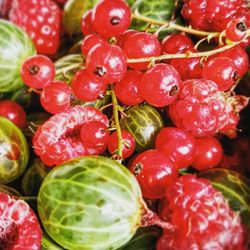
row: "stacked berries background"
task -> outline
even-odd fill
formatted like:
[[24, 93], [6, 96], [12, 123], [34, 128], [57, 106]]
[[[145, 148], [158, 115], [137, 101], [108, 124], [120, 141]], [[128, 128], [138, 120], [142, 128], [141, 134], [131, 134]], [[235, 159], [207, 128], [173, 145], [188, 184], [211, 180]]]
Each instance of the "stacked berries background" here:
[[[171, 226], [164, 229], [154, 246], [157, 250], [221, 249], [230, 250], [247, 249], [250, 214], [247, 202], [249, 195], [244, 189], [249, 185], [249, 169], [232, 166], [227, 162], [233, 157], [229, 145], [237, 145], [239, 132], [246, 140], [239, 153], [236, 149], [237, 163], [244, 152], [250, 152], [250, 132], [245, 122], [249, 114], [249, 95], [241, 85], [249, 81], [249, 62], [250, 12], [247, 0], [199, 1], [185, 0], [181, 7], [180, 24], [174, 21], [161, 20], [143, 13], [123, 0], [101, 0], [91, 7], [74, 7], [74, 1], [30, 0], [5, 0], [0, 3], [0, 15], [26, 33], [33, 43], [37, 53], [22, 59], [18, 70], [23, 86], [14, 92], [1, 93], [1, 74], [0, 79], [0, 116], [8, 119], [24, 133], [29, 144], [30, 159], [28, 164], [38, 158], [46, 173], [68, 161], [80, 157], [101, 155], [122, 163], [134, 176], [140, 187], [145, 204], [153, 209], [158, 220]], [[19, 218], [5, 212], [21, 200], [15, 196], [6, 194], [0, 190], [0, 222], [4, 221], [6, 227], [0, 225], [0, 248], [16, 249], [23, 236], [17, 233], [21, 224]], [[35, 215], [26, 203], [21, 202], [20, 209], [31, 216], [26, 229], [30, 237], [20, 249], [27, 249], [33, 244], [37, 250], [41, 242], [41, 229]], [[6, 158], [18, 165], [20, 152], [16, 153], [17, 157], [9, 157], [16, 145], [2, 146], [0, 137], [0, 174], [2, 161], [6, 165]], [[82, 17], [75, 23], [65, 24], [65, 13], [70, 10]], [[237, 186], [228, 187], [226, 175], [233, 174], [237, 177], [232, 181]], [[146, 30], [136, 25], [133, 20], [147, 23]], [[28, 170], [16, 182], [9, 184], [17, 188]], [[40, 171], [39, 188], [46, 175]], [[233, 205], [238, 203], [245, 209]], [[67, 30], [72, 27], [72, 33]], [[171, 16], [178, 15], [178, 11]], [[203, 172], [207, 178], [202, 177]]]

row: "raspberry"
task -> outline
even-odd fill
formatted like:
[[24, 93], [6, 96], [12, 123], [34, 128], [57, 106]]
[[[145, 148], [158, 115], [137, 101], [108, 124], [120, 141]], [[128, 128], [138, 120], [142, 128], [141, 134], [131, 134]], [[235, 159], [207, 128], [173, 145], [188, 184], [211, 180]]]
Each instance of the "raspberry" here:
[[179, 99], [172, 104], [169, 108], [170, 117], [176, 126], [190, 132], [195, 136], [199, 137], [204, 136], [214, 135], [218, 132], [221, 132], [231, 137], [233, 137], [237, 129], [236, 127], [239, 120], [239, 112], [248, 104], [248, 99], [242, 96], [230, 96], [223, 92], [218, 91], [218, 85], [212, 81], [199, 79], [200, 80], [189, 80], [185, 81], [179, 95]]
[[8, 14], [10, 10], [11, 6], [13, 0], [1, 0], [0, 3], [0, 17], [7, 18]]
[[59, 44], [60, 20], [61, 13], [59, 7], [51, 0], [28, 0], [30, 1], [22, 0], [14, 0], [12, 6], [9, 16], [10, 20], [18, 26], [22, 28], [27, 32], [34, 42], [37, 50], [39, 54], [45, 54], [50, 55], [55, 54], [58, 48]]
[[80, 135], [81, 127], [87, 122], [96, 121], [100, 121], [108, 127], [108, 118], [97, 109], [93, 107], [89, 106], [75, 106], [69, 109], [65, 112], [54, 115], [37, 130], [33, 138], [33, 147], [36, 153], [46, 165], [50, 166], [57, 165], [65, 161], [73, 158], [90, 154], [97, 154], [98, 152], [91, 148], [85, 147], [81, 141]]
[[208, 250], [211, 249], [226, 249], [231, 250], [240, 249], [244, 249], [244, 231], [238, 214], [231, 210], [228, 203], [221, 193], [217, 190], [205, 179], [199, 179], [195, 176], [190, 174], [181, 177], [172, 185], [166, 188], [166, 202], [164, 206], [163, 218], [176, 227], [176, 231], [172, 232], [165, 231], [164, 236], [165, 240], [161, 239], [161, 243], [158, 244], [158, 250], [163, 249], [160, 246], [164, 243], [164, 249], [173, 250], [200, 249]]

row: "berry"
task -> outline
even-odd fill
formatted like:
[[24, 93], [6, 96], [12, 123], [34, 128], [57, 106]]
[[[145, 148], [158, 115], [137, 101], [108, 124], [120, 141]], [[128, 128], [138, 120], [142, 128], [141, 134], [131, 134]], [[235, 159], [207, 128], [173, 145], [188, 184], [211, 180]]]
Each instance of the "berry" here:
[[132, 35], [138, 32], [138, 31], [131, 29], [129, 29], [127, 30], [117, 37], [117, 44], [119, 47], [123, 47], [124, 44], [127, 38]]
[[59, 46], [60, 25], [61, 13], [59, 7], [51, 0], [28, 0], [30, 1], [22, 0], [15, 0], [13, 2], [9, 17], [11, 22], [12, 22], [26, 31], [35, 43], [38, 54], [42, 54], [51, 55], [56, 53]]
[[104, 38], [97, 34], [90, 34], [86, 36], [83, 40], [81, 46], [81, 50], [83, 54], [83, 55], [87, 56], [88, 52], [92, 49], [91, 48], [98, 44], [100, 44], [104, 42], [106, 42]]
[[81, 129], [84, 124], [88, 122], [94, 121], [98, 121], [104, 123], [108, 127], [109, 125], [108, 118], [97, 109], [93, 107], [89, 106], [78, 106], [78, 105], [68, 109], [64, 112], [55, 115], [38, 128], [33, 138], [33, 147], [36, 153], [46, 165], [50, 166], [57, 165], [65, 161], [73, 158], [90, 154], [98, 154], [98, 152], [83, 145], [80, 136]]
[[124, 53], [121, 48], [115, 45], [110, 45], [106, 43], [102, 43], [95, 46], [90, 50], [87, 56], [86, 61], [86, 65], [87, 71], [97, 79], [105, 83], [113, 83], [121, 80], [124, 76], [127, 70], [127, 65], [126, 61], [127, 59]]
[[191, 249], [245, 249], [243, 244], [244, 238], [244, 232], [239, 215], [232, 210], [223, 195], [210, 184], [208, 180], [200, 178], [200, 179], [193, 175], [188, 174], [179, 178], [177, 182], [166, 188], [166, 196], [167, 202], [165, 203], [167, 207], [165, 208], [167, 221], [177, 228], [172, 232], [165, 231], [164, 235], [165, 249], [174, 250]]
[[[124, 51], [128, 58], [132, 59], [148, 57], [155, 56], [159, 56], [161, 53], [161, 45], [156, 36], [152, 34], [144, 32], [136, 32], [135, 34], [127, 36], [124, 43], [122, 47]], [[128, 66], [134, 69], [141, 70], [143, 70], [147, 68], [149, 64], [150, 63], [147, 62], [143, 63], [132, 63], [128, 64]]]
[[81, 30], [83, 34], [84, 35], [86, 36], [95, 32], [95, 31], [92, 24], [92, 10], [87, 11], [82, 17], [81, 22]]
[[133, 70], [129, 70], [126, 74], [123, 79], [115, 84], [115, 90], [114, 88], [115, 93], [120, 101], [124, 104], [129, 106], [133, 106], [139, 104], [144, 101], [144, 100], [139, 91], [138, 86], [139, 83], [143, 75], [144, 74], [139, 71]]
[[162, 44], [162, 49], [164, 53], [169, 54], [183, 53], [189, 50], [193, 49], [194, 46], [192, 41], [189, 37], [182, 33], [178, 33], [180, 34], [173, 34], [168, 36], [163, 39]]
[[8, 14], [10, 10], [12, 3], [13, 0], [1, 0], [0, 3], [0, 17], [7, 18], [8, 16]]
[[55, 76], [55, 68], [53, 63], [48, 57], [41, 55], [37, 55], [29, 58], [23, 63], [21, 70], [21, 76], [25, 84], [30, 87], [34, 89], [41, 89], [43, 88], [52, 82]]
[[238, 75], [236, 67], [233, 61], [230, 59], [226, 57], [217, 57], [208, 61], [207, 65], [205, 63], [202, 74], [203, 79], [211, 80], [215, 82], [218, 86], [219, 91], [224, 91], [229, 89], [235, 85], [238, 79]]
[[86, 147], [93, 148], [102, 153], [104, 152], [107, 146], [109, 138], [109, 130], [108, 132], [107, 127], [104, 123], [97, 121], [91, 121], [93, 122], [88, 122], [83, 125], [82, 127], [80, 136], [83, 143]]
[[[126, 131], [127, 130], [122, 130], [122, 158], [125, 159], [129, 157], [134, 153], [135, 149], [135, 141], [133, 137], [130, 132]], [[112, 133], [109, 139], [108, 145], [108, 149], [110, 153], [111, 154], [115, 154], [118, 148], [118, 141], [117, 132], [113, 132], [115, 133]]]
[[4, 100], [0, 101], [0, 116], [2, 116], [8, 119], [14, 123], [17, 127], [22, 128], [25, 126], [26, 120], [26, 114], [24, 110], [21, 105], [20, 105], [14, 101], [10, 100]]
[[131, 21], [131, 11], [128, 5], [125, 1], [121, 0], [101, 0], [94, 8], [92, 14], [92, 24], [94, 28], [98, 33], [107, 38], [108, 38], [122, 34], [123, 32], [127, 30], [130, 25]]
[[161, 153], [156, 150], [147, 150], [137, 156], [133, 161], [131, 165], [130, 170], [136, 177], [139, 184], [141, 188], [143, 197], [150, 199], [156, 199], [164, 197], [166, 188], [177, 180], [178, 176], [178, 172], [175, 165], [168, 157]]
[[25, 250], [30, 249], [35, 250], [39, 250], [41, 246], [42, 232], [38, 221], [35, 214], [24, 200], [19, 200], [5, 193], [0, 192], [0, 243], [1, 249], [8, 250], [12, 250], [16, 249], [21, 250]]
[[162, 107], [166, 106], [170, 104], [177, 98], [181, 84], [181, 80], [178, 72], [170, 65], [160, 63], [150, 68], [144, 75], [139, 83], [139, 90], [142, 96], [147, 102], [153, 106], [158, 107]]
[[228, 23], [225, 31], [226, 35], [227, 38], [234, 42], [238, 42], [244, 39], [245, 35], [246, 35], [247, 27], [245, 23], [235, 19], [233, 20], [232, 20]]
[[222, 158], [223, 154], [223, 150], [221, 145], [219, 141], [213, 137], [203, 137], [201, 138], [196, 138], [196, 152], [192, 166], [199, 171], [215, 167], [219, 164]]
[[49, 85], [44, 88], [43, 89], [40, 98], [41, 104], [44, 109], [50, 113], [54, 114], [59, 113], [64, 111], [70, 106], [71, 100], [71, 95], [72, 91], [70, 87], [65, 83], [61, 81], [54, 81]]
[[178, 168], [178, 169], [185, 168], [186, 168], [193, 163], [196, 151], [196, 143], [195, 139], [190, 133], [178, 128], [170, 127], [164, 127], [160, 132], [157, 137], [156, 142], [156, 149], [167, 156], [175, 163]]
[[106, 89], [106, 84], [105, 84], [100, 80], [98, 80], [94, 78], [88, 73], [86, 69], [85, 69], [78, 71], [76, 75], [74, 77], [71, 83], [71, 85], [73, 92], [76, 96], [76, 97], [85, 102], [89, 102], [97, 100], [98, 98], [102, 98]]

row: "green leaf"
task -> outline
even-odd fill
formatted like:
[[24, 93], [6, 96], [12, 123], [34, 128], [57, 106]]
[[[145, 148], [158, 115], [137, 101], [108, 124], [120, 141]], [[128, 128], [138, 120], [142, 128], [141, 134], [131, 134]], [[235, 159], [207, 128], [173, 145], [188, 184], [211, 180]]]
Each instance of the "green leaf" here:
[[42, 240], [42, 244], [41, 248], [42, 246], [41, 250], [61, 250], [65, 249], [63, 248], [53, 241], [45, 231], [43, 231]]

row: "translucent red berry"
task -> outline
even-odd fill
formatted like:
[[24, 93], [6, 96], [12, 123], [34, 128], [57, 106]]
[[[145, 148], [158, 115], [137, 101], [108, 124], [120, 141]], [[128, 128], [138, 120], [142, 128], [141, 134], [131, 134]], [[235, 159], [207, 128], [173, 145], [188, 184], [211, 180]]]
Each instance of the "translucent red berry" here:
[[41, 55], [36, 55], [27, 59], [23, 64], [21, 70], [21, 76], [25, 84], [30, 87], [36, 89], [41, 89], [46, 86], [52, 82], [55, 76], [55, 68], [53, 63], [48, 57]]
[[131, 11], [128, 5], [125, 1], [121, 0], [102, 0], [94, 7], [92, 15], [92, 24], [94, 28], [98, 33], [107, 38], [114, 36], [120, 35], [122, 33], [126, 30], [127, 30], [130, 25], [131, 21]]
[[231, 20], [227, 25], [226, 30], [225, 28], [226, 37], [232, 41], [234, 42], [238, 42], [242, 40], [246, 35], [247, 29], [247, 25], [243, 22], [239, 21], [241, 20], [233, 19], [235, 20]]
[[116, 44], [121, 47], [123, 47], [124, 44], [127, 38], [132, 35], [138, 32], [138, 31], [131, 29], [129, 29], [127, 30], [117, 37], [117, 42]]
[[178, 72], [170, 65], [160, 63], [150, 68], [144, 75], [141, 80], [139, 84], [139, 90], [142, 96], [147, 102], [153, 106], [158, 107], [162, 107], [166, 106], [170, 104], [177, 98], [181, 84], [181, 80]]
[[83, 35], [87, 36], [88, 35], [94, 33], [95, 31], [92, 24], [92, 10], [90, 10], [86, 12], [82, 17], [81, 24], [81, 28]]
[[94, 33], [95, 34], [90, 34], [85, 37], [82, 42], [81, 46], [81, 50], [83, 54], [83, 55], [87, 56], [88, 52], [92, 49], [91, 48], [98, 44], [100, 44], [104, 42], [106, 42], [104, 38], [99, 35]]
[[65, 83], [61, 81], [54, 81], [49, 85], [44, 88], [43, 89], [40, 98], [41, 104], [44, 109], [50, 113], [55, 114], [65, 111], [70, 105], [71, 101], [71, 97], [72, 91], [70, 87]]

